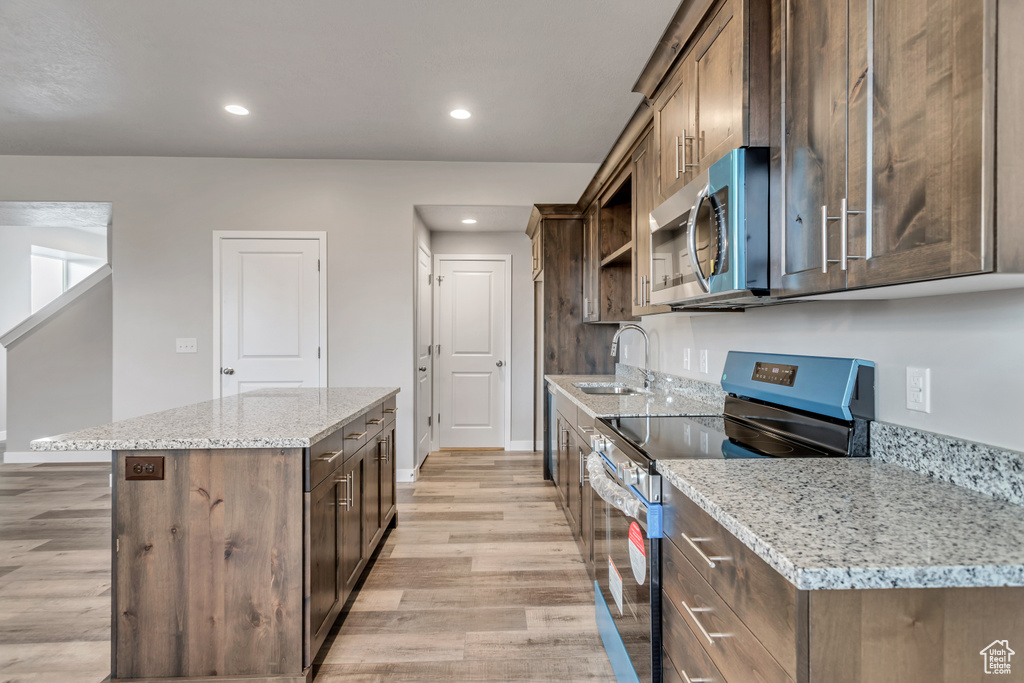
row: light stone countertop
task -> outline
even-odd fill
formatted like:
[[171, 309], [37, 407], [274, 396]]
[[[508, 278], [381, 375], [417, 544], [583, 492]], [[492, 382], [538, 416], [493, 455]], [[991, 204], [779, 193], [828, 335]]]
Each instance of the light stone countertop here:
[[352, 388], [266, 389], [181, 407], [65, 434], [31, 441], [31, 449], [37, 451], [137, 450], [264, 448], [301, 448], [306, 447], [335, 432], [362, 414], [397, 394], [400, 390], [395, 387]]
[[594, 418], [614, 416], [621, 417], [635, 416], [720, 415], [723, 407], [714, 403], [714, 399], [693, 391], [687, 392], [682, 389], [675, 391], [666, 391], [655, 388], [651, 392], [631, 395], [588, 395], [573, 385], [577, 383], [598, 383], [615, 382], [642, 389], [642, 383], [610, 375], [546, 375], [544, 379], [551, 383], [581, 409]]
[[668, 483], [680, 490], [800, 590], [947, 587], [1024, 586], [1024, 507], [1002, 501], [890, 464], [868, 459], [813, 458], [764, 460], [659, 460], [656, 467]]

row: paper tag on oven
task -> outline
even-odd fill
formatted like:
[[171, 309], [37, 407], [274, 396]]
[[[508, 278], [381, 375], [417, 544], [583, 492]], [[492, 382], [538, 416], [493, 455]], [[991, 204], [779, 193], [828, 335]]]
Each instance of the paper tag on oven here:
[[608, 557], [609, 567], [609, 587], [617, 607], [620, 616], [623, 616], [623, 585], [622, 578], [612, 560], [611, 556]]
[[646, 578], [647, 558], [646, 558], [643, 532], [637, 523], [634, 520], [630, 525], [628, 534], [629, 552], [630, 561], [634, 577], [639, 585], [643, 585]]

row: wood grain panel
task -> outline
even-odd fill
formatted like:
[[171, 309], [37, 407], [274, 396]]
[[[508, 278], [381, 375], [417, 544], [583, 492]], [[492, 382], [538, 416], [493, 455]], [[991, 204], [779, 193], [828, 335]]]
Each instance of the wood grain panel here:
[[303, 466], [301, 449], [276, 450], [256, 449], [231, 451], [165, 451], [165, 481], [124, 481], [124, 458], [130, 452], [120, 452], [117, 465], [118, 501], [114, 524], [121, 548], [117, 555], [117, 639], [114, 645], [118, 677], [203, 676], [215, 671], [223, 675], [261, 675], [302, 672], [303, 534]]

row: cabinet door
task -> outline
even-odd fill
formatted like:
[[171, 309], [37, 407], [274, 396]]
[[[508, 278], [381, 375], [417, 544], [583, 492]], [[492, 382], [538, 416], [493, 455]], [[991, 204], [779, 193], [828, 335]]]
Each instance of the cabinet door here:
[[[863, 87], [862, 107], [873, 136], [859, 139], [870, 160], [862, 169], [851, 168], [851, 181], [863, 186], [871, 182], [871, 213], [850, 216], [849, 287], [890, 284], [991, 270], [992, 264], [990, 221], [985, 219], [985, 191], [983, 183], [983, 125], [985, 36], [983, 3], [967, 0], [906, 0], [896, 3], [875, 3], [871, 32], [873, 39], [873, 90]], [[867, 40], [851, 46], [851, 57], [866, 64]], [[851, 103], [851, 139], [855, 129], [858, 110]], [[850, 209], [864, 208], [850, 200]], [[865, 175], [853, 176], [860, 169]]]
[[840, 290], [846, 286], [845, 271], [829, 260], [838, 259], [840, 252], [840, 224], [837, 218], [846, 195], [847, 139], [847, 53], [848, 7], [845, 0], [788, 0], [786, 41], [785, 180], [785, 214], [777, 265], [779, 295]]
[[314, 488], [310, 495], [310, 547], [310, 624], [313, 650], [314, 654], [330, 629], [341, 607], [342, 591], [338, 562], [341, 555], [338, 506], [344, 500], [345, 492], [344, 477], [337, 473], [330, 476]]
[[557, 456], [558, 463], [557, 470], [557, 486], [563, 506], [567, 504], [569, 473], [569, 469], [567, 461], [568, 447], [568, 433], [570, 430], [564, 417], [558, 414], [557, 425], [557, 447], [558, 451]]
[[655, 203], [659, 204], [692, 180], [698, 165], [696, 161], [696, 111], [695, 88], [696, 84], [695, 63], [690, 54], [683, 58], [679, 68], [671, 77], [665, 89], [655, 101], [654, 118], [655, 133], [658, 144], [660, 200]]
[[570, 428], [568, 436], [568, 448], [567, 458], [569, 481], [567, 496], [567, 509], [569, 513], [571, 527], [574, 535], [578, 535], [580, 531], [581, 501], [581, 487], [579, 461], [578, 457], [579, 441], [576, 431]]
[[535, 280], [543, 269], [542, 228], [543, 227], [539, 226], [531, 239], [532, 247], [532, 275]]
[[694, 146], [698, 173], [703, 171], [728, 152], [745, 144], [743, 85], [745, 74], [743, 16], [743, 0], [728, 0], [719, 9], [698, 41], [692, 53], [694, 64], [692, 71], [696, 79], [695, 95], [697, 139]]
[[384, 455], [380, 463], [380, 515], [381, 525], [386, 524], [388, 519], [396, 510], [396, 469], [394, 456], [396, 431], [395, 423], [393, 422], [383, 431], [386, 441], [384, 445]]
[[654, 148], [654, 132], [649, 132], [634, 152], [632, 161], [633, 205], [633, 307], [632, 312], [634, 316], [646, 315], [670, 311], [670, 306], [648, 306], [650, 288], [650, 258], [651, 236], [650, 213], [655, 207], [655, 196], [657, 192], [657, 169]]
[[599, 240], [600, 218], [600, 205], [595, 201], [588, 210], [585, 216], [584, 227], [583, 274], [582, 278], [583, 300], [582, 318], [584, 322], [596, 322], [600, 320], [600, 255]]
[[364, 458], [358, 454], [349, 458], [341, 469], [342, 485], [344, 496], [339, 506], [339, 523], [341, 554], [339, 563], [340, 581], [343, 587], [343, 602], [347, 599], [358, 578], [363, 566], [363, 549], [362, 490]]
[[372, 553], [374, 546], [382, 533], [381, 518], [381, 475], [380, 466], [386, 440], [382, 430], [364, 449], [363, 466], [364, 479], [363, 484], [362, 517], [363, 521], [363, 557], [368, 559]]

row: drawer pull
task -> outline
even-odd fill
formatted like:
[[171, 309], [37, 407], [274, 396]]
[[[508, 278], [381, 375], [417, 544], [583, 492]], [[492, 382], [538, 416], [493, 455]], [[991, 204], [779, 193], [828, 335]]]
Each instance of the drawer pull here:
[[351, 440], [358, 440], [364, 437], [367, 433], [366, 431], [362, 431], [364, 432], [354, 433], [346, 436], [345, 438]]
[[701, 678], [692, 678], [688, 676], [685, 670], [680, 669], [680, 672], [685, 683], [714, 683], [713, 679], [709, 678], [699, 677]]
[[366, 422], [367, 424], [378, 425], [382, 423], [383, 422], [383, 418], [375, 418], [371, 419], [367, 419]]
[[[693, 539], [684, 533], [680, 533], [681, 537], [693, 548], [708, 565], [711, 568], [715, 568], [716, 564], [713, 559], [706, 555], [697, 544], [697, 542], [702, 542], [710, 540], [710, 539], [701, 538]], [[718, 560], [723, 558], [714, 558]]]
[[589, 434], [595, 431], [595, 428], [591, 427], [580, 426], [578, 430], [582, 432], [585, 434]]
[[324, 461], [328, 463], [332, 462], [339, 456], [343, 453], [343, 449], [340, 449], [330, 454], [326, 454], [318, 458], [320, 461]]
[[397, 408], [386, 408], [382, 411], [387, 414], [394, 414], [397, 412]]
[[709, 644], [714, 647], [715, 643], [714, 639], [724, 637], [728, 634], [716, 633], [709, 633], [699, 620], [695, 614], [695, 612], [708, 612], [712, 610], [709, 608], [690, 608], [685, 601], [680, 601], [686, 612], [697, 627], [707, 640]]

